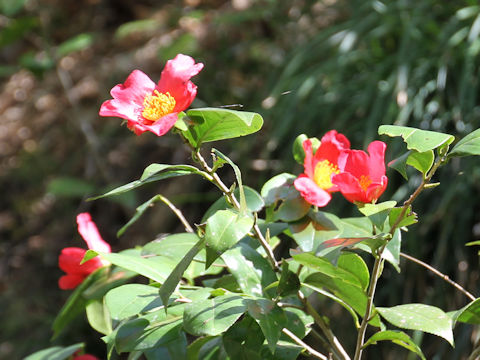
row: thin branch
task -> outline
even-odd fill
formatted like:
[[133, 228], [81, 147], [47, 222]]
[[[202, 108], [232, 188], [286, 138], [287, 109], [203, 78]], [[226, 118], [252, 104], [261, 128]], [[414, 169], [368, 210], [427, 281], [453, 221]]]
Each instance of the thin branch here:
[[402, 252], [400, 252], [400, 256], [401, 256], [424, 267], [454, 287], [461, 292], [471, 300], [473, 301], [477, 298], [460, 285], [454, 281], [450, 279], [448, 275], [444, 274], [435, 268], [428, 264], [414, 257], [409, 255]]
[[194, 234], [194, 230], [190, 225], [183, 215], [181, 211], [177, 208], [165, 197], [159, 194], [158, 193], [158, 198], [172, 210], [182, 223], [184, 226], [186, 231]]
[[324, 360], [328, 360], [328, 357], [320, 353], [305, 343], [299, 338], [294, 334], [287, 329], [285, 328], [281, 330], [283, 331], [282, 332], [289, 337], [295, 342], [306, 350], [309, 354], [318, 359]]

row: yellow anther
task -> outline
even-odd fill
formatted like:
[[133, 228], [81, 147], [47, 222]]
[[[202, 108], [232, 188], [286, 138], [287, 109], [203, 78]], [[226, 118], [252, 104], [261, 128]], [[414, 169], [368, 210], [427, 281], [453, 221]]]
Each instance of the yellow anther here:
[[156, 121], [162, 117], [172, 112], [175, 107], [176, 103], [175, 99], [171, 96], [169, 92], [164, 93], [160, 93], [158, 90], [154, 90], [152, 94], [146, 96], [143, 103], [144, 109], [143, 107], [142, 115], [144, 118], [152, 121]]
[[361, 187], [363, 191], [367, 191], [367, 190], [369, 186], [372, 182], [369, 176], [367, 175], [361, 175], [359, 181], [360, 187]]
[[331, 179], [332, 174], [336, 174], [340, 173], [340, 172], [337, 166], [332, 164], [327, 160], [324, 160], [317, 163], [315, 167], [314, 174], [314, 182], [321, 188], [326, 190], [333, 186]]

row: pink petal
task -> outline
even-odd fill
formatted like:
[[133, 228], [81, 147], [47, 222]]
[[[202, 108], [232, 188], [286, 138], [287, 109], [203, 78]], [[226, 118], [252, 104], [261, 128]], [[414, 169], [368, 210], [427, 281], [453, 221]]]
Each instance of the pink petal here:
[[88, 248], [100, 252], [105, 252], [110, 253], [111, 249], [110, 245], [102, 239], [95, 223], [93, 222], [89, 213], [82, 213], [77, 215], [78, 231], [87, 244]]
[[295, 188], [300, 192], [302, 197], [309, 203], [319, 207], [323, 207], [327, 205], [331, 199], [331, 195], [326, 191], [317, 186], [315, 182], [308, 177], [304, 175], [300, 175], [294, 182]]
[[179, 53], [174, 59], [167, 61], [166, 65], [162, 72], [160, 80], [157, 86], [157, 90], [162, 93], [168, 92], [175, 98], [176, 104], [174, 111], [179, 112], [185, 110], [195, 98], [197, 91], [197, 87], [190, 80], [190, 78], [198, 74], [202, 69], [204, 65], [200, 63], [195, 64], [194, 58]]
[[384, 176], [386, 172], [385, 165], [385, 158], [386, 144], [381, 141], [374, 141], [369, 144], [368, 148], [369, 158], [369, 164], [368, 164], [370, 176], [373, 182], [377, 182]]
[[337, 165], [339, 156], [342, 150], [350, 149], [350, 142], [343, 134], [339, 134], [336, 130], [331, 130], [322, 137], [320, 146], [317, 150], [315, 154], [315, 160], [319, 161], [327, 159], [332, 165]]
[[64, 275], [59, 279], [58, 284], [60, 289], [64, 290], [68, 290], [76, 288], [78, 285], [82, 283], [86, 276], [85, 275], [71, 274], [66, 274], [68, 275]]
[[373, 202], [371, 201], [376, 200], [382, 195], [386, 188], [388, 183], [388, 178], [384, 175], [381, 179], [380, 183], [376, 182], [373, 183], [369, 185], [366, 192], [366, 196], [368, 200], [368, 202]]
[[94, 271], [98, 268], [104, 266], [100, 258], [101, 257], [96, 257], [80, 265], [87, 250], [73, 247], [63, 248], [59, 256], [58, 261], [59, 268], [68, 274], [74, 274], [78, 275], [85, 274], [87, 275]]
[[352, 174], [354, 177], [359, 178], [363, 175], [369, 175], [369, 158], [366, 152], [359, 150], [346, 150], [341, 153], [338, 160], [339, 166], [341, 170]]
[[82, 355], [76, 356], [71, 360], [100, 360], [97, 357], [89, 354], [86, 354]]
[[138, 122], [128, 121], [128, 127], [134, 131], [136, 135], [139, 135], [146, 131], [150, 131], [157, 135], [157, 136], [161, 136], [168, 132], [174, 125], [178, 119], [178, 113], [171, 113], [167, 115], [150, 125], [143, 124]]
[[313, 153], [312, 144], [310, 139], [306, 139], [303, 143], [302, 145], [304, 150], [305, 155], [304, 162], [304, 173], [305, 173], [307, 177], [313, 178], [314, 176], [314, 171], [315, 169]]

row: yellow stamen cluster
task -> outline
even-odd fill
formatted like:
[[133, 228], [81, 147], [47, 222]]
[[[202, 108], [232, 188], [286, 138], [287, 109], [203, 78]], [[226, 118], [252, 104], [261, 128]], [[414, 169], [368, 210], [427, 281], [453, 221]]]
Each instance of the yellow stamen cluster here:
[[315, 167], [314, 174], [314, 182], [321, 188], [325, 190], [331, 188], [333, 185], [331, 178], [332, 174], [339, 174], [340, 172], [337, 166], [332, 164], [328, 160], [324, 160], [317, 163]]
[[147, 120], [156, 121], [162, 117], [172, 112], [175, 107], [176, 103], [175, 99], [171, 96], [169, 92], [164, 93], [160, 93], [158, 90], [154, 90], [153, 94], [147, 95], [144, 100], [143, 105], [144, 107], [142, 112], [142, 116]]
[[367, 175], [361, 175], [359, 181], [360, 187], [361, 187], [363, 191], [367, 191], [367, 190], [369, 186], [372, 182], [369, 176]]

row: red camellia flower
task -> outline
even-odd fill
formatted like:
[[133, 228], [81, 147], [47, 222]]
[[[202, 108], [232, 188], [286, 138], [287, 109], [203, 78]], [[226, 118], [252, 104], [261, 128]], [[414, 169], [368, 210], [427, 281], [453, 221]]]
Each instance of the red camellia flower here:
[[195, 64], [194, 58], [179, 53], [174, 59], [167, 61], [157, 85], [145, 74], [139, 70], [135, 70], [129, 75], [124, 84], [118, 84], [111, 90], [112, 100], [105, 101], [102, 105], [99, 114], [103, 116], [115, 116], [128, 120], [127, 125], [137, 136], [146, 131], [150, 131], [160, 136], [168, 132], [178, 119], [178, 113], [189, 107], [197, 94], [197, 87], [189, 80], [201, 71], [204, 65], [200, 63]]
[[72, 360], [100, 360], [97, 357], [89, 354], [77, 355], [74, 354]]
[[[80, 265], [86, 252], [85, 248], [69, 247], [62, 250], [58, 260], [59, 266], [66, 274], [59, 279], [59, 287], [64, 290], [72, 289], [76, 287], [91, 273], [97, 269], [109, 263], [105, 262], [98, 256]], [[82, 213], [77, 216], [78, 231], [87, 244], [88, 248], [97, 251], [111, 253], [110, 245], [104, 241], [100, 235], [98, 230], [89, 213]]]
[[332, 181], [339, 189], [345, 198], [351, 202], [370, 203], [376, 201], [381, 195], [387, 187], [388, 179], [385, 174], [386, 170], [384, 156], [385, 156], [386, 144], [380, 141], [373, 141], [368, 147], [368, 154], [360, 150], [349, 150], [343, 151], [338, 160], [339, 166], [343, 169], [342, 173], [333, 176]]
[[343, 150], [350, 148], [350, 142], [343, 134], [339, 134], [336, 130], [331, 130], [322, 137], [320, 146], [313, 155], [312, 142], [308, 139], [303, 142], [303, 147], [305, 152], [304, 167], [304, 173], [300, 175], [294, 182], [295, 187], [306, 201], [311, 204], [320, 207], [327, 205], [331, 198], [330, 192], [338, 191], [337, 186], [331, 182], [332, 175], [337, 174], [342, 170], [338, 165], [338, 157]]

